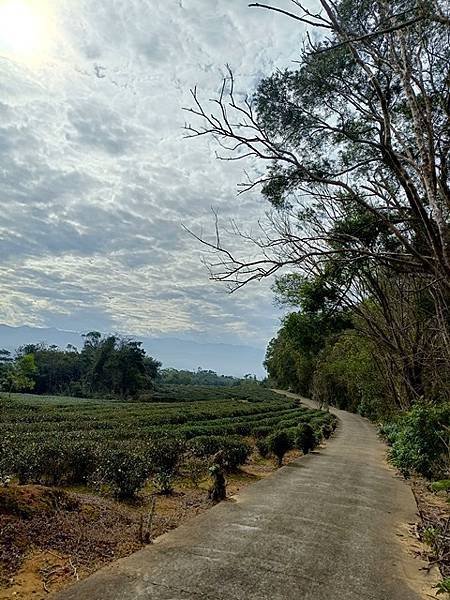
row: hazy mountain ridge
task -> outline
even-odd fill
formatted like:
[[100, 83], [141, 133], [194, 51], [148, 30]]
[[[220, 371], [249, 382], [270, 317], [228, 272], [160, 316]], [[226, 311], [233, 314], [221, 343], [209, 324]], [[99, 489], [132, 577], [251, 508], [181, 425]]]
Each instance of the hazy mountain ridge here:
[[[130, 336], [143, 342], [143, 346], [147, 353], [163, 363], [163, 367], [173, 367], [179, 369], [195, 370], [199, 367], [213, 370], [221, 374], [241, 376], [247, 373], [255, 374], [259, 377], [266, 376], [262, 365], [265, 350], [249, 346], [214, 343], [205, 343], [171, 337], [163, 338], [154, 338], [138, 336]], [[13, 327], [6, 325], [0, 325], [0, 347], [13, 351], [20, 346], [29, 343], [38, 343], [42, 342], [64, 348], [70, 344], [80, 349], [83, 344], [81, 333], [61, 330], [54, 328], [40, 328], [27, 326]]]

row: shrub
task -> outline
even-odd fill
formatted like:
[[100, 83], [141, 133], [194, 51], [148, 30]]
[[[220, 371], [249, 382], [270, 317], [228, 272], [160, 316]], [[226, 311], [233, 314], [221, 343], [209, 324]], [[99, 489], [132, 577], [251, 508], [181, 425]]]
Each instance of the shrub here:
[[149, 464], [145, 457], [139, 453], [114, 449], [108, 449], [102, 455], [99, 466], [94, 476], [94, 481], [97, 486], [106, 485], [110, 486], [116, 497], [120, 499], [130, 499], [135, 497], [137, 493], [144, 485], [149, 476]]
[[3, 436], [0, 440], [0, 484], [8, 479], [12, 476], [16, 474], [16, 463], [17, 463], [15, 450], [14, 445], [14, 439], [7, 436]]
[[402, 418], [397, 423], [397, 429], [389, 431], [392, 444], [389, 454], [391, 461], [406, 478], [414, 471], [428, 478], [440, 479], [445, 477], [448, 473], [448, 449], [450, 418], [450, 403], [439, 407], [422, 404], [418, 404]]
[[317, 444], [317, 438], [314, 430], [311, 425], [306, 423], [302, 423], [297, 427], [295, 441], [295, 446], [303, 452], [303, 454], [308, 454]]
[[67, 482], [74, 484], [86, 484], [95, 471], [98, 460], [98, 454], [93, 446], [87, 444], [77, 443], [79, 444], [74, 444], [67, 450]]
[[150, 469], [154, 476], [154, 483], [160, 493], [167, 494], [171, 493], [173, 480], [178, 471], [179, 464], [185, 448], [184, 442], [178, 439], [170, 438], [163, 438], [152, 443], [146, 452], [146, 456], [149, 462]]
[[42, 481], [54, 485], [58, 485], [62, 483], [68, 471], [68, 466], [69, 460], [67, 447], [59, 445], [58, 443], [49, 443], [41, 446], [39, 451], [38, 478]]
[[262, 458], [266, 458], [269, 454], [269, 447], [268, 443], [267, 438], [261, 438], [256, 441], [256, 446], [259, 453]]
[[380, 433], [385, 439], [389, 446], [392, 446], [395, 441], [396, 440], [400, 430], [398, 422], [390, 422], [388, 423], [384, 423], [380, 428]]
[[13, 448], [13, 455], [11, 459], [10, 472], [18, 478], [20, 484], [48, 482], [55, 484], [59, 483], [63, 470], [61, 456], [58, 456], [58, 449], [53, 445], [39, 443], [25, 439], [22, 445], [15, 445]]
[[152, 472], [156, 473], [163, 472], [169, 472], [173, 473], [177, 471], [181, 458], [185, 449], [185, 443], [179, 439], [166, 437], [152, 442], [146, 451], [146, 455], [149, 461]]
[[321, 427], [321, 431], [323, 438], [328, 439], [330, 438], [333, 432], [333, 426], [329, 423], [324, 423]]
[[446, 492], [450, 492], [450, 479], [444, 479], [446, 480], [441, 480], [433, 482], [431, 485], [431, 489], [435, 492], [440, 492], [444, 491]]
[[190, 440], [189, 447], [193, 454], [197, 456], [209, 457], [221, 451], [223, 455], [224, 466], [228, 472], [235, 470], [241, 465], [245, 463], [249, 456], [251, 451], [250, 445], [240, 438], [236, 436], [200, 436]]
[[260, 427], [256, 427], [252, 430], [252, 434], [257, 438], [264, 438], [271, 434], [273, 430], [272, 427], [268, 426], [258, 426]]
[[208, 466], [207, 458], [194, 455], [192, 452], [188, 452], [184, 457], [183, 462], [183, 472], [192, 482], [196, 488], [202, 480], [206, 475]]
[[436, 595], [445, 594], [450, 594], [450, 577], [446, 577], [440, 582], [434, 586], [437, 591], [436, 590]]
[[272, 433], [267, 439], [268, 447], [271, 453], [276, 457], [278, 462], [278, 466], [282, 466], [283, 458], [287, 451], [292, 448], [292, 443], [290, 435], [286, 431], [283, 430]]

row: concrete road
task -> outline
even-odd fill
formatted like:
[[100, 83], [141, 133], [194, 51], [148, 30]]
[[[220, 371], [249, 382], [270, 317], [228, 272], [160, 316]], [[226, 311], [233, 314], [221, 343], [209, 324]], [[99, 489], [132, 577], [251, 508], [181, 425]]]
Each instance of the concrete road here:
[[424, 574], [418, 571], [422, 563], [410, 555], [406, 548], [407, 524], [416, 520], [415, 503], [410, 488], [385, 465], [385, 449], [378, 439], [374, 427], [357, 415], [336, 411], [340, 420], [338, 431], [327, 447], [287, 465], [269, 477], [247, 488], [237, 499], [224, 502], [162, 537], [154, 545], [112, 564], [55, 597], [61, 600], [236, 600], [417, 600], [424, 597], [420, 590], [427, 585]]

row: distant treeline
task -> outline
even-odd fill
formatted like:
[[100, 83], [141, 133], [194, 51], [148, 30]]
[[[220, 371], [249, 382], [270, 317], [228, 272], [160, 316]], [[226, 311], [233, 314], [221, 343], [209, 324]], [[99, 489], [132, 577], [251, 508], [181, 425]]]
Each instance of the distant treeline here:
[[[69, 344], [65, 349], [43, 344], [28, 344], [20, 347], [13, 356], [8, 350], [0, 350], [0, 389], [4, 392], [31, 392], [44, 395], [65, 395], [79, 397], [104, 397], [137, 398], [144, 394], [148, 400], [148, 394], [154, 390], [156, 384], [211, 386], [217, 387], [237, 386], [243, 381], [235, 377], [219, 375], [213, 371], [199, 368], [196, 372], [172, 369], [160, 369], [161, 363], [146, 354], [141, 342], [132, 339], [114, 335], [104, 336], [98, 332], [94, 331], [83, 336], [84, 344], [81, 350]], [[247, 381], [256, 380], [255, 376], [247, 375], [243, 378]]]
[[200, 368], [196, 371], [181, 370], [177, 370], [173, 368], [164, 369], [159, 372], [158, 380], [163, 383], [173, 385], [190, 385], [209, 386], [220, 387], [239, 386], [243, 380], [248, 381], [256, 381], [256, 376], [249, 374], [245, 375], [243, 379], [231, 376], [219, 375], [215, 372], [211, 370], [204, 370]]
[[84, 335], [84, 345], [81, 351], [70, 345], [65, 349], [43, 344], [31, 344], [20, 347], [14, 357], [6, 350], [0, 350], [0, 383], [3, 391], [32, 391], [38, 394], [56, 395], [61, 394], [83, 397], [101, 396], [134, 397], [143, 391], [151, 389], [157, 376], [161, 363], [147, 355], [140, 342], [112, 335], [104, 336], [95, 331]]

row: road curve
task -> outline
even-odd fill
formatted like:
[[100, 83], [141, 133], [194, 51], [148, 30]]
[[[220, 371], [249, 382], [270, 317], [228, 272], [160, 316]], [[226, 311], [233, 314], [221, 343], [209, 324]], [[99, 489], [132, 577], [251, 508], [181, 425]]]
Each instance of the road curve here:
[[401, 540], [406, 537], [406, 524], [416, 520], [416, 507], [410, 488], [385, 465], [385, 452], [373, 426], [359, 416], [341, 411], [335, 411], [341, 421], [335, 437], [322, 449], [287, 465], [269, 477], [245, 489], [236, 501], [231, 500], [220, 504], [160, 538], [155, 544], [104, 568], [85, 580], [55, 596], [59, 600], [295, 600], [417, 600], [425, 597], [420, 590], [427, 586], [424, 574], [418, 571], [422, 564], [410, 556]]

